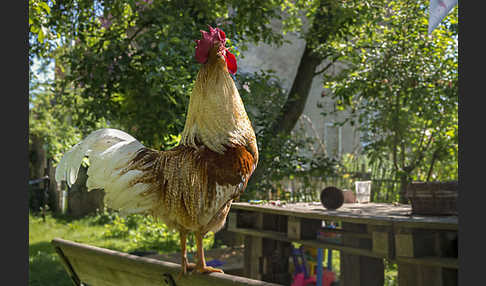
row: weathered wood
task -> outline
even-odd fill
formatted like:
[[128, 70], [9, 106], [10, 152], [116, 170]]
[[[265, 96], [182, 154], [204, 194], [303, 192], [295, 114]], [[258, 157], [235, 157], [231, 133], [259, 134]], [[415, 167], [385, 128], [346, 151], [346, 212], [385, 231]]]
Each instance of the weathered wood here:
[[228, 231], [232, 231], [232, 230], [237, 228], [237, 218], [238, 214], [235, 212], [230, 212], [227, 217], [227, 229]]
[[365, 238], [370, 239], [372, 238], [372, 234], [370, 233], [360, 233], [342, 230], [343, 229], [331, 229], [325, 228], [320, 230], [327, 233], [332, 233], [337, 234], [341, 236], [347, 236], [357, 238]]
[[[262, 237], [254, 236], [245, 236], [245, 248], [244, 253], [245, 257], [244, 262], [244, 275], [249, 278], [260, 280], [262, 279], [263, 255], [263, 241]], [[245, 215], [246, 218], [251, 218], [251, 220], [247, 221], [247, 224], [250, 224], [252, 228], [257, 229], [262, 229], [263, 225], [263, 213], [251, 213]], [[243, 216], [241, 213], [239, 217]]]
[[290, 254], [290, 243], [276, 240], [268, 239], [263, 239], [263, 253], [262, 276], [262, 280], [264, 281], [282, 284], [287, 284], [291, 281], [291, 277], [289, 272], [288, 263], [288, 259], [282, 259], [282, 257], [288, 257]]
[[434, 245], [435, 239], [433, 232], [418, 231], [414, 231], [410, 233], [403, 233], [395, 235], [395, 241], [396, 257], [415, 257], [430, 256], [434, 256], [435, 249]]
[[[261, 280], [285, 285], [289, 284], [291, 280], [291, 276], [289, 270], [288, 259], [281, 259], [284, 257], [289, 257], [291, 254], [291, 244], [286, 241], [263, 238], [263, 247], [262, 251], [263, 253], [262, 278]], [[270, 231], [283, 234], [287, 231], [288, 225], [288, 216], [272, 215], [267, 214], [263, 216], [263, 229], [260, 231]]]
[[72, 267], [72, 266], [69, 261], [65, 256], [60, 247], [54, 247], [54, 248], [60, 259], [61, 263], [65, 269], [71, 279], [72, 282], [76, 285], [80, 285], [81, 282], [79, 278]]
[[438, 267], [454, 269], [458, 269], [459, 267], [458, 259], [449, 258], [433, 257], [410, 258], [404, 257], [400, 257], [393, 260], [397, 263], [405, 263], [421, 265], [428, 266], [434, 266]]
[[[384, 266], [383, 259], [360, 255], [355, 255], [345, 251], [341, 251], [341, 280], [340, 285], [347, 286], [382, 286], [384, 283]], [[372, 248], [372, 241], [368, 239], [355, 238], [351, 237], [343, 237], [343, 245], [363, 249]], [[367, 232], [367, 224], [357, 224], [344, 222], [341, 227], [346, 231], [359, 232], [363, 233]], [[383, 253], [371, 251], [372, 253], [381, 254], [383, 255]]]
[[345, 204], [340, 208], [336, 210], [327, 210], [319, 203], [302, 203], [288, 204], [284, 206], [275, 206], [271, 204], [258, 205], [247, 203], [239, 202], [232, 204], [232, 210], [242, 210], [265, 213], [307, 218], [312, 219], [361, 223], [365, 223], [375, 225], [390, 225], [394, 224], [402, 227], [435, 229], [448, 230], [458, 230], [458, 216], [427, 216], [411, 215], [411, 206], [401, 204], [397, 205], [381, 203], [353, 204]]
[[393, 238], [392, 236], [389, 232], [375, 231], [372, 234], [372, 251], [381, 255], [386, 258], [392, 258], [393, 256]]
[[340, 245], [339, 244], [327, 243], [316, 239], [312, 240], [299, 240], [289, 239], [285, 233], [270, 231], [249, 229], [247, 228], [238, 228], [232, 231], [243, 234], [247, 236], [253, 236], [287, 242], [294, 242], [308, 246], [316, 248], [324, 248], [336, 250], [341, 250], [353, 254], [372, 257], [378, 258], [383, 256], [370, 250]]
[[398, 286], [442, 286], [443, 284], [441, 268], [437, 267], [420, 265], [400, 262], [398, 265]]
[[287, 236], [290, 240], [300, 240], [301, 238], [301, 222], [299, 218], [292, 216], [291, 215], [288, 219]]
[[[384, 285], [384, 272], [383, 257], [398, 264], [399, 286], [415, 285], [420, 286], [457, 285], [457, 271], [458, 267], [457, 242], [458, 216], [425, 216], [411, 215], [410, 205], [374, 204], [344, 204], [339, 210], [325, 210], [320, 203], [301, 203], [278, 206], [269, 204], [255, 205], [244, 203], [234, 203], [231, 211], [250, 213], [258, 213], [270, 217], [287, 217], [288, 226], [286, 230], [271, 228], [272, 224], [267, 224], [267, 228], [255, 229], [252, 225], [240, 224], [232, 231], [250, 236], [259, 237], [265, 240], [264, 246], [269, 252], [275, 248], [267, 240], [285, 242], [295, 242], [316, 248], [327, 248], [341, 251], [341, 285]], [[342, 229], [325, 230], [328, 232], [340, 234], [342, 244], [313, 239], [322, 221], [336, 221], [342, 224]], [[270, 275], [269, 261], [265, 257], [262, 266], [266, 275]]]
[[[395, 237], [396, 259], [398, 267], [398, 281], [400, 286], [439, 286], [444, 285], [443, 277], [444, 275], [443, 271], [444, 267], [451, 268], [458, 266], [457, 259], [447, 258], [440, 257], [437, 246], [437, 232], [423, 229], [398, 229]], [[449, 280], [447, 285], [458, 285], [456, 284], [449, 284], [454, 282]]]
[[79, 279], [83, 283], [94, 286], [107, 286], [144, 285], [149, 286], [172, 285], [167, 281], [173, 279], [178, 286], [191, 285], [211, 286], [216, 285], [266, 285], [270, 286], [275, 284], [229, 275], [219, 273], [203, 274], [190, 273], [177, 280], [177, 277], [181, 270], [180, 265], [149, 258], [141, 257], [120, 252], [96, 247], [56, 238], [52, 242], [53, 246], [60, 249], [67, 265], [72, 266], [72, 271]]

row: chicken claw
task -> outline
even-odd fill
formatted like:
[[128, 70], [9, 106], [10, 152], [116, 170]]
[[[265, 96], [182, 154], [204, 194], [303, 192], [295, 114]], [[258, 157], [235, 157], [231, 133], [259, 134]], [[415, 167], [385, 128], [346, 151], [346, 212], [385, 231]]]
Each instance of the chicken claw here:
[[214, 268], [210, 266], [206, 266], [201, 268], [196, 268], [196, 271], [199, 273], [214, 273], [212, 272], [224, 273], [222, 269]]

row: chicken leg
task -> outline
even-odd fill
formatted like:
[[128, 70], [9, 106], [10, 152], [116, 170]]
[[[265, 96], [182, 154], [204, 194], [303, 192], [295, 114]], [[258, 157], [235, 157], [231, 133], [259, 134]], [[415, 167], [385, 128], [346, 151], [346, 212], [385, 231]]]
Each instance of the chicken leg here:
[[186, 245], [187, 233], [182, 231], [180, 231], [180, 236], [181, 254], [181, 264], [182, 268], [181, 272], [178, 276], [179, 280], [182, 276], [182, 275], [186, 275], [188, 270], [192, 270], [197, 266], [193, 263], [189, 263], [187, 257]]
[[200, 232], [195, 232], [197, 251], [197, 258], [198, 260], [196, 266], [196, 270], [200, 273], [210, 273], [215, 272], [224, 273], [223, 270], [211, 267], [212, 266], [207, 266], [205, 260], [203, 244], [203, 239], [204, 235]]

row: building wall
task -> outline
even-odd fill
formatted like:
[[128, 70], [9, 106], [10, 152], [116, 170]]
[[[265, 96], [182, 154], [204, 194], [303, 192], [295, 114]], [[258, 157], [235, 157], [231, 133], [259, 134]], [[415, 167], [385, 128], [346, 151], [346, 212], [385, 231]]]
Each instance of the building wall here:
[[[335, 127], [331, 126], [333, 122], [341, 120], [345, 114], [334, 116], [322, 116], [321, 112], [326, 111], [330, 111], [333, 107], [332, 101], [329, 96], [329, 92], [324, 90], [323, 85], [322, 77], [316, 76], [313, 81], [309, 96], [302, 116], [299, 123], [306, 125], [306, 133], [310, 136], [318, 135], [320, 140], [326, 145], [327, 155], [336, 157], [342, 154], [355, 152], [359, 151], [360, 142], [359, 138], [359, 134], [355, 127], [348, 124], [342, 127]], [[242, 58], [238, 59], [238, 67], [241, 72], [256, 72], [260, 70], [274, 70], [284, 88], [288, 91], [290, 88], [296, 75], [297, 68], [305, 47], [305, 41], [301, 39], [294, 33], [289, 33], [284, 37], [291, 42], [280, 47], [274, 47], [264, 44], [248, 44], [248, 50], [242, 53]], [[338, 72], [342, 66], [337, 63], [336, 67], [330, 69], [329, 72]], [[319, 108], [317, 104], [322, 104], [324, 108]], [[328, 63], [324, 62], [322, 67]], [[313, 128], [309, 122], [312, 122]]]

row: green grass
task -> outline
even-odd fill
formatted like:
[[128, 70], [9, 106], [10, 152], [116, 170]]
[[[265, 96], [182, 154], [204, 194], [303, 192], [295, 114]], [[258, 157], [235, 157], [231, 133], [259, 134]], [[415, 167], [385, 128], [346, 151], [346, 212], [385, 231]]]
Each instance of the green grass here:
[[126, 239], [120, 238], [105, 238], [103, 234], [106, 228], [102, 225], [97, 225], [93, 224], [94, 216], [76, 220], [60, 217], [56, 218], [49, 214], [46, 217], [46, 222], [43, 222], [42, 218], [29, 214], [29, 284], [34, 286], [49, 285], [72, 286], [72, 282], [61, 264], [57, 255], [51, 244], [52, 239], [56, 237], [120, 251], [133, 251]]
[[[138, 215], [133, 215], [126, 218], [121, 218], [116, 215], [104, 212], [99, 214], [78, 219], [72, 219], [67, 217], [47, 215], [45, 223], [41, 217], [29, 214], [29, 285], [37, 286], [48, 285], [67, 285], [72, 286], [72, 282], [61, 264], [58, 256], [51, 244], [52, 239], [57, 237], [64, 239], [123, 252], [130, 252], [138, 250], [155, 251], [162, 253], [178, 251], [178, 233], [169, 230], [162, 224], [156, 222], [152, 219]], [[214, 235], [209, 235], [204, 241], [205, 249], [213, 246]], [[195, 247], [188, 244], [188, 251]]]

